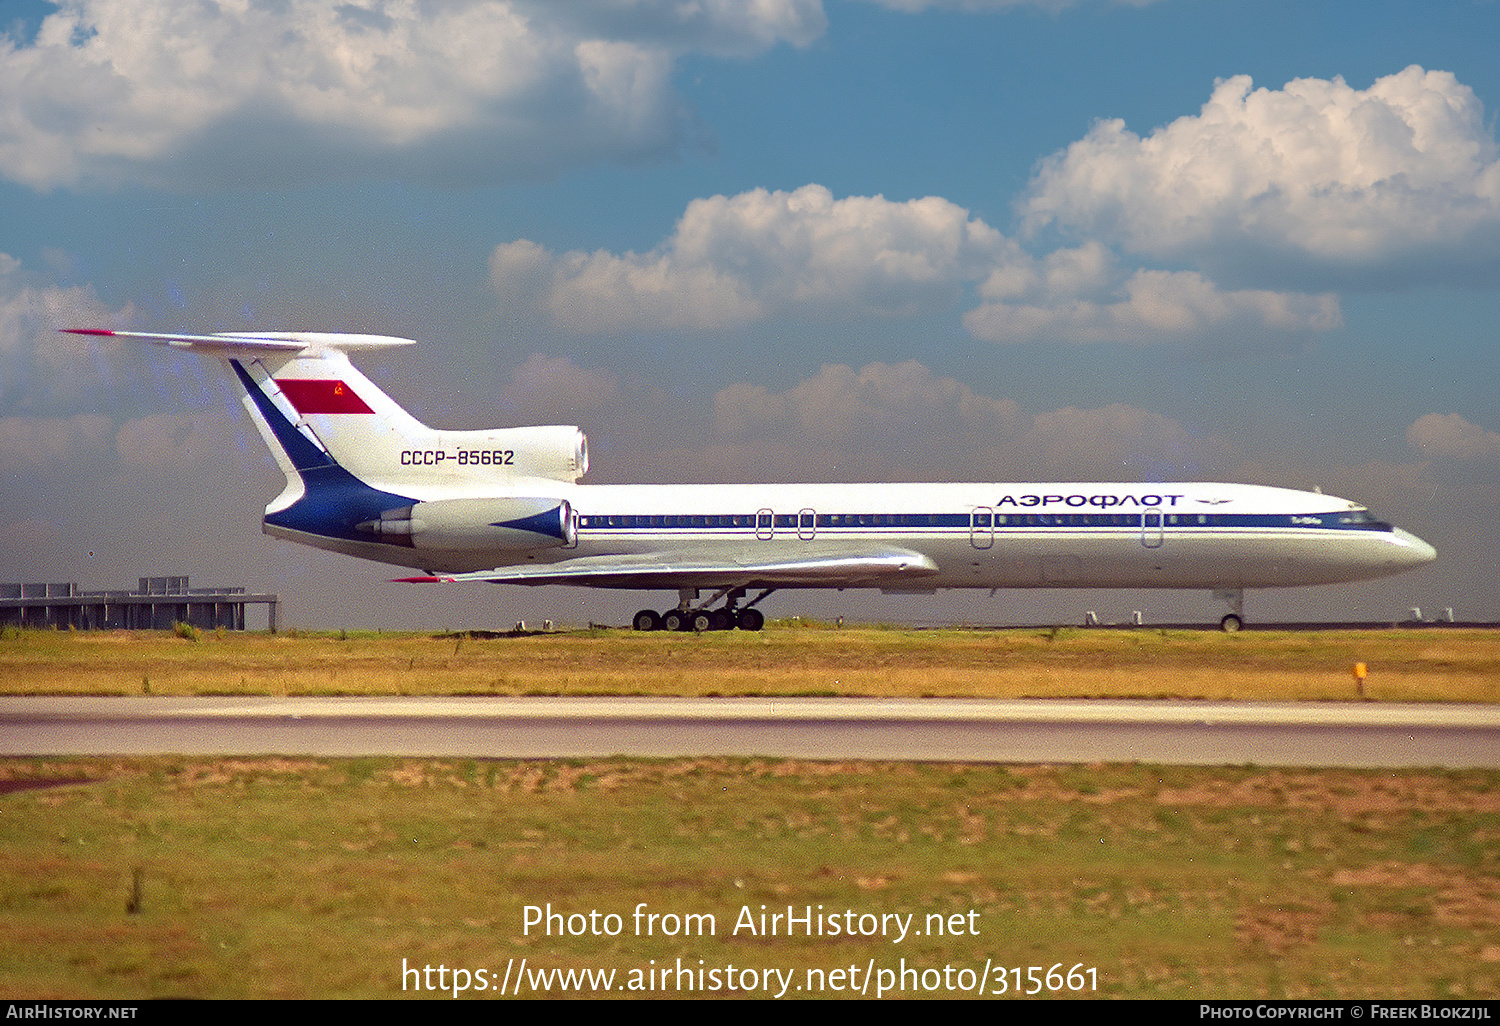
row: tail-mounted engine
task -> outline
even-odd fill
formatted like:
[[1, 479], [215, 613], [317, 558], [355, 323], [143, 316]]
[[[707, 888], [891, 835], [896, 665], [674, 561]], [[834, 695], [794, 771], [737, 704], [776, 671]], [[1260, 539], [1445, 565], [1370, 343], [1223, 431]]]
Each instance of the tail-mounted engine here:
[[440, 479], [453, 481], [536, 478], [574, 483], [587, 472], [589, 463], [587, 440], [580, 428], [569, 426], [536, 426], [473, 431], [441, 431], [422, 436], [409, 435], [400, 438], [399, 468], [395, 479], [411, 478], [428, 483]]
[[421, 502], [383, 512], [379, 519], [358, 523], [358, 530], [373, 535], [372, 540], [424, 550], [479, 552], [511, 552], [570, 546], [576, 542], [574, 519], [569, 502], [553, 498], [468, 498]]
[[587, 472], [589, 465], [587, 440], [585, 434], [576, 427], [552, 426], [538, 426], [500, 429], [485, 433], [503, 443], [500, 448], [515, 452], [513, 471], [517, 476], [532, 476], [574, 483]]

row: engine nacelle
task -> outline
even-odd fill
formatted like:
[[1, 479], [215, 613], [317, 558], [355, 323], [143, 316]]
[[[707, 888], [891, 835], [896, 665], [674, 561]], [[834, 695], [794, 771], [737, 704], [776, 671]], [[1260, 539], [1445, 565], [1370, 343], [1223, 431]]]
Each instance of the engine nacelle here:
[[574, 483], [590, 469], [586, 434], [576, 427], [550, 426], [502, 429], [507, 442], [513, 438], [517, 456], [516, 472], [520, 475], [541, 477]]
[[574, 519], [569, 502], [554, 498], [505, 497], [501, 498], [465, 498], [423, 502], [382, 512], [380, 519], [359, 523], [358, 529], [377, 537], [383, 543], [429, 550], [477, 552], [494, 551], [523, 551], [568, 546], [576, 541]]
[[586, 435], [577, 427], [550, 425], [470, 431], [444, 431], [431, 433], [430, 440], [404, 439], [401, 466], [421, 466], [425, 480], [435, 471], [454, 480], [508, 478], [542, 478], [572, 483], [587, 473], [589, 460]]

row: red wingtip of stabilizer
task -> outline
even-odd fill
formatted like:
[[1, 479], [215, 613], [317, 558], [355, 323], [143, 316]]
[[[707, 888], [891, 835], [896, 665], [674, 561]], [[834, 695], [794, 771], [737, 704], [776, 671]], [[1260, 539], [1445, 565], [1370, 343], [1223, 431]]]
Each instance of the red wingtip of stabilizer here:
[[80, 329], [69, 328], [65, 329], [58, 329], [64, 332], [83, 335], [106, 336], [111, 336], [115, 335], [115, 331], [108, 329], [100, 329], [84, 328]]
[[391, 583], [449, 583], [453, 581], [453, 577], [439, 576], [417, 576], [404, 578], [392, 579]]

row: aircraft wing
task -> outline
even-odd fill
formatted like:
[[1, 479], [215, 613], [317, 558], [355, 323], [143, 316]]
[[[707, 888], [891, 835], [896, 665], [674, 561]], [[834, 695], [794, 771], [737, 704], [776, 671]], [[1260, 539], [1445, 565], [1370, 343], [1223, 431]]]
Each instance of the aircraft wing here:
[[821, 553], [800, 558], [765, 561], [727, 559], [719, 554], [693, 553], [658, 553], [587, 556], [555, 563], [505, 567], [491, 570], [399, 579], [406, 582], [458, 581], [540, 585], [555, 584], [613, 588], [746, 587], [846, 587], [916, 580], [938, 572], [938, 566], [927, 556], [907, 550], [884, 548], [880, 549]]

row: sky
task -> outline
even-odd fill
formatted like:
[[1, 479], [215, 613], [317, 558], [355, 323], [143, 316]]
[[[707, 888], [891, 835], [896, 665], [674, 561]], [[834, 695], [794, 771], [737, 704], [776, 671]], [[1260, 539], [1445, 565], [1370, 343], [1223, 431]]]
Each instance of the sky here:
[[[389, 584], [393, 569], [262, 536], [259, 519], [282, 479], [218, 364], [159, 347], [56, 333], [73, 326], [161, 331], [332, 330], [404, 335], [420, 345], [360, 358], [362, 369], [422, 420], [442, 428], [578, 423], [590, 436], [593, 482], [1218, 480], [1313, 488], [1359, 501], [1438, 547], [1432, 567], [1368, 584], [1250, 594], [1249, 619], [1393, 619], [1452, 607], [1460, 620], [1500, 621], [1500, 405], [1495, 356], [1500, 309], [1500, 80], [1498, 0], [1131, 0], [603, 0], [562, 4], [468, 0], [233, 0], [184, 6], [141, 0], [8, 1], [0, 19], [0, 581], [72, 581], [101, 590], [164, 574], [280, 594], [282, 625], [308, 628], [491, 629], [525, 621], [625, 623], [636, 608], [673, 605], [665, 593]], [[1015, 591], [894, 597], [848, 592], [777, 593], [767, 615], [981, 625], [1125, 619], [1215, 621], [1225, 610], [1205, 593]]]

